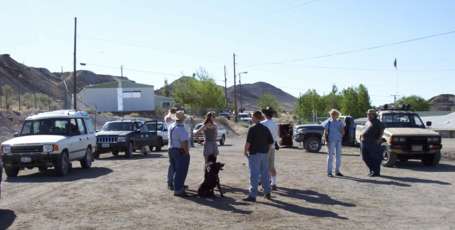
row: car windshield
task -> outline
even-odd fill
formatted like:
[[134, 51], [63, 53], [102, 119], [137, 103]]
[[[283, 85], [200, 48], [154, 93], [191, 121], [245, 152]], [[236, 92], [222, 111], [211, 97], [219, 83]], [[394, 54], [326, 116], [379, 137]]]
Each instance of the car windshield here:
[[102, 130], [107, 131], [132, 131], [134, 126], [134, 124], [130, 122], [112, 122], [104, 125]]
[[391, 113], [389, 114], [384, 114], [382, 117], [382, 121], [386, 127], [406, 127], [421, 128], [425, 128], [425, 125], [417, 114], [407, 113]]
[[249, 118], [251, 117], [247, 114], [239, 114], [239, 117], [242, 118]]
[[152, 131], [159, 130], [163, 130], [163, 123], [148, 122], [146, 125], [148, 129], [148, 130]]
[[70, 123], [68, 119], [43, 119], [41, 120], [37, 120], [25, 121], [20, 134], [21, 136], [30, 135], [67, 135], [70, 127], [70, 125], [75, 125], [71, 123]]

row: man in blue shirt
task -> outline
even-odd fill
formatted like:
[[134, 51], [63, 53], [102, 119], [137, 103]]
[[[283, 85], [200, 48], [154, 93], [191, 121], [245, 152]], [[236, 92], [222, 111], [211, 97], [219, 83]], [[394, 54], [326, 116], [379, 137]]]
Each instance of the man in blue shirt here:
[[343, 176], [340, 170], [341, 165], [342, 143], [343, 136], [345, 135], [345, 126], [343, 122], [339, 119], [340, 113], [337, 109], [333, 109], [329, 112], [330, 116], [328, 121], [324, 124], [324, 136], [328, 147], [327, 170], [327, 174], [329, 177], [333, 177], [333, 159], [335, 155], [336, 161], [336, 165], [335, 172], [337, 176]]
[[174, 189], [174, 196], [186, 196], [184, 184], [188, 171], [190, 161], [189, 146], [189, 136], [187, 132], [183, 123], [186, 117], [183, 111], [177, 111], [175, 114], [175, 123], [172, 123], [169, 127], [169, 159], [170, 163], [168, 173], [169, 187]]

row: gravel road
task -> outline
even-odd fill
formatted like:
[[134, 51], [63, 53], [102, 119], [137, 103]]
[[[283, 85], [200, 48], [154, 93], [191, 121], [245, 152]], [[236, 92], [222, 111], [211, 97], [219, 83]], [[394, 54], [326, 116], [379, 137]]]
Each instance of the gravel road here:
[[[306, 153], [301, 149], [282, 149], [277, 154], [278, 184], [280, 188], [274, 193], [271, 202], [260, 197], [255, 204], [240, 201], [247, 194], [248, 176], [246, 160], [241, 153], [243, 138], [228, 139], [228, 146], [219, 147], [222, 155], [218, 158], [227, 165], [221, 175], [221, 182], [226, 193], [225, 198], [205, 199], [195, 197], [185, 198], [174, 197], [166, 188], [165, 179], [168, 161], [166, 152], [152, 153], [145, 157], [138, 154], [132, 159], [116, 158], [109, 154], [94, 162], [94, 168], [87, 170], [80, 169], [79, 163], [74, 162], [72, 171], [69, 176], [62, 178], [55, 177], [52, 171], [42, 174], [35, 170], [22, 171], [18, 178], [3, 181], [0, 205], [0, 229], [102, 229], [266, 229], [455, 229], [455, 162], [444, 161], [437, 167], [424, 167], [418, 162], [409, 162], [394, 168], [384, 168], [382, 178], [369, 178], [356, 148], [344, 148], [343, 171], [347, 177], [327, 178], [325, 171], [325, 154]], [[193, 194], [202, 178], [202, 147], [192, 149], [191, 164], [187, 183]]]

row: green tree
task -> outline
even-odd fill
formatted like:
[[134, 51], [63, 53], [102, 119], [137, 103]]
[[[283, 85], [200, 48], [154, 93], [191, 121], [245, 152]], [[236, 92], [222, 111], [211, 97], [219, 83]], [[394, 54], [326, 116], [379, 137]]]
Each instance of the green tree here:
[[428, 111], [430, 108], [430, 104], [428, 101], [421, 97], [414, 95], [409, 96], [400, 98], [397, 102], [397, 104], [409, 104], [413, 110], [418, 111]]
[[266, 107], [270, 107], [274, 109], [276, 111], [281, 111], [281, 108], [279, 103], [275, 96], [269, 93], [264, 93], [264, 94], [260, 96], [257, 102], [257, 106], [261, 109], [265, 109]]
[[169, 86], [167, 78], [164, 82], [164, 96], [169, 97], [170, 95], [170, 91]]
[[314, 122], [316, 117], [325, 114], [324, 111], [325, 107], [322, 99], [320, 95], [313, 89], [309, 90], [305, 93], [306, 94], [301, 95], [298, 99], [296, 110], [296, 114], [300, 121], [309, 122]]
[[332, 88], [331, 92], [329, 94], [322, 96], [322, 101], [325, 106], [324, 105], [324, 110], [327, 111], [328, 111], [331, 109], [336, 109], [340, 110], [341, 108], [342, 101], [342, 97], [338, 91], [338, 87], [335, 85], [333, 85]]
[[358, 105], [357, 112], [360, 113], [356, 115], [363, 116], [366, 112], [367, 110], [371, 108], [371, 104], [370, 97], [368, 91], [368, 89], [362, 84], [360, 84], [357, 89], [358, 97]]
[[352, 87], [348, 87], [342, 91], [342, 95], [341, 112], [346, 115], [350, 115], [354, 117], [358, 117], [362, 116], [363, 113], [360, 111], [359, 106], [358, 93], [356, 89]]

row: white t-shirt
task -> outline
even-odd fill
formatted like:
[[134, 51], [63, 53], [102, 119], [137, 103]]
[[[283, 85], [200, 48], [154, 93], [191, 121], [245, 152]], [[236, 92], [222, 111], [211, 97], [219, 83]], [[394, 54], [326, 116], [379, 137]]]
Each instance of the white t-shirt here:
[[279, 137], [278, 132], [278, 127], [273, 120], [269, 120], [267, 119], [261, 122], [261, 123], [268, 128], [271, 133], [275, 143], [276, 142], [277, 142]]

